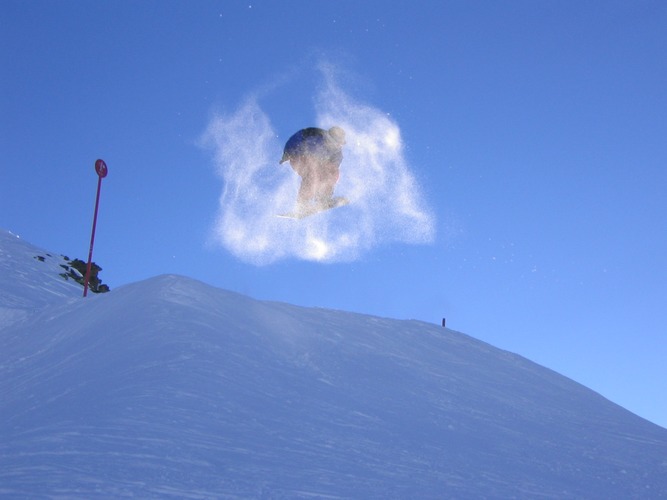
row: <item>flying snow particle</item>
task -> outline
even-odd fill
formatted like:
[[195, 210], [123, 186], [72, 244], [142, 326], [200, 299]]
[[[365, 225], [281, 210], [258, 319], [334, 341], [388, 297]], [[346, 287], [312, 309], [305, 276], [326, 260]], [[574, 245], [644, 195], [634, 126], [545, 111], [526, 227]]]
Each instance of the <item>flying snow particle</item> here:
[[287, 258], [322, 262], [351, 261], [378, 245], [389, 242], [430, 243], [434, 236], [434, 217], [427, 205], [404, 157], [400, 128], [387, 114], [371, 106], [355, 101], [342, 90], [335, 80], [332, 67], [323, 67], [322, 72], [324, 84], [316, 99], [316, 123], [324, 129], [338, 124], [346, 131], [346, 143], [336, 194], [343, 195], [351, 201], [348, 206], [299, 220], [281, 219], [275, 215], [293, 210], [300, 179], [286, 164], [278, 165], [283, 144], [279, 141], [268, 117], [255, 98], [249, 98], [233, 113], [212, 118], [202, 138], [202, 143], [212, 149], [217, 172], [223, 183], [213, 235], [214, 240], [240, 259], [260, 265]]

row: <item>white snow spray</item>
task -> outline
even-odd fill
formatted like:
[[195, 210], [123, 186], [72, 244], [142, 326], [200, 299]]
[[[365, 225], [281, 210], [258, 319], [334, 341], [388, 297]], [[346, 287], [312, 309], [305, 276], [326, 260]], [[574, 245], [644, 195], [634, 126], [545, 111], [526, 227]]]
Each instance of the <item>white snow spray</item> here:
[[315, 99], [316, 125], [326, 129], [336, 124], [346, 131], [346, 144], [335, 194], [344, 196], [350, 200], [350, 205], [298, 220], [278, 218], [277, 214], [292, 211], [301, 179], [287, 164], [279, 165], [284, 140], [279, 142], [268, 117], [255, 98], [250, 98], [231, 114], [213, 116], [202, 138], [202, 144], [213, 149], [217, 172], [224, 182], [212, 238], [241, 260], [261, 265], [288, 258], [322, 262], [353, 261], [378, 245], [391, 242], [430, 243], [434, 237], [435, 220], [404, 157], [400, 128], [387, 114], [373, 107], [355, 101], [338, 86], [332, 68], [322, 68], [324, 84]]

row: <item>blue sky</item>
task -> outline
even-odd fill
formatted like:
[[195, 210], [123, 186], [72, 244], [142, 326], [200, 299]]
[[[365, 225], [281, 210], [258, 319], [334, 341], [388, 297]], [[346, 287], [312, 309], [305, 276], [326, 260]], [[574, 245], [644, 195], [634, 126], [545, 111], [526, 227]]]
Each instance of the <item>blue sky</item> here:
[[[641, 416], [667, 427], [667, 355], [665, 317], [667, 301], [667, 172], [667, 4], [660, 1], [245, 2], [173, 1], [62, 2], [5, 0], [0, 6], [0, 226], [39, 246], [74, 257], [87, 257], [96, 187], [95, 160], [103, 157], [110, 170], [103, 182], [94, 260], [103, 267], [101, 278], [113, 288], [162, 273], [179, 273], [258, 298], [439, 323], [445, 316], [449, 327], [529, 358], [577, 380]], [[287, 165], [278, 166], [283, 141], [301, 127], [324, 124], [330, 118], [347, 120], [361, 139], [371, 123], [381, 123], [382, 132], [400, 130], [400, 147], [395, 157], [379, 159], [384, 172], [406, 175], [414, 189], [385, 185], [380, 192], [319, 219], [318, 231], [353, 231], [355, 220], [370, 222], [371, 231], [359, 231], [359, 247], [334, 259], [313, 260], [294, 249], [304, 228], [264, 232], [270, 249], [290, 241], [294, 246], [263, 261], [226, 246], [219, 236], [221, 215], [230, 211], [229, 186], [261, 188], [250, 204], [245, 198], [241, 222], [254, 232], [257, 210], [265, 224], [279, 197], [270, 186], [299, 188]], [[412, 199], [431, 224], [417, 236], [410, 235], [411, 220], [392, 214], [392, 194]], [[221, 159], [221, 144], [238, 144], [256, 169], [249, 184], [230, 174], [231, 159]], [[350, 143], [337, 190], [353, 189], [367, 167]], [[223, 143], [206, 143], [213, 126]]]

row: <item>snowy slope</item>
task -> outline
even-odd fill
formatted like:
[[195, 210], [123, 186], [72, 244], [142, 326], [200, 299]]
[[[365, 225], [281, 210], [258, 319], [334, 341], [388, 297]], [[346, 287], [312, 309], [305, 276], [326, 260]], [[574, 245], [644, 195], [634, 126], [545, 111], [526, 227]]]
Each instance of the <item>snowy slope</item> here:
[[62, 266], [69, 266], [64, 256], [53, 253], [34, 246], [8, 231], [0, 229], [0, 329], [11, 324], [26, 318], [30, 313], [49, 304], [60, 301], [66, 297], [82, 296], [82, 287], [72, 280], [66, 280], [59, 275], [66, 272]]
[[[0, 330], [0, 497], [145, 498], [667, 498], [667, 431], [634, 415], [575, 382], [520, 357], [450, 330], [420, 322], [391, 320], [349, 313], [258, 301], [179, 276], [161, 276], [85, 299], [43, 290], [26, 275], [23, 290], [15, 285], [3, 297], [16, 293], [23, 301], [34, 292], [37, 304], [29, 316]], [[4, 255], [20, 249], [8, 249], [2, 239]]]

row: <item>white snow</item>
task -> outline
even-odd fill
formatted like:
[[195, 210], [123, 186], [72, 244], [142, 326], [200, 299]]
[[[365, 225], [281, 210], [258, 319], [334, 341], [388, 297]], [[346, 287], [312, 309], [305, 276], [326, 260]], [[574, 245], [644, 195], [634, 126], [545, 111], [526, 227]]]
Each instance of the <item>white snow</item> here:
[[343, 312], [259, 301], [179, 276], [161, 276], [82, 299], [80, 285], [58, 280], [59, 258], [33, 259], [45, 253], [5, 231], [0, 233], [0, 377], [0, 497], [17, 498], [542, 498], [658, 498], [667, 496], [667, 431], [636, 416], [577, 383], [514, 354], [493, 347], [458, 332], [417, 321], [399, 321]]
[[222, 246], [241, 260], [263, 265], [287, 258], [294, 258], [319, 262], [334, 262], [353, 261], [381, 243], [395, 241], [417, 244], [429, 243], [434, 239], [436, 219], [406, 158], [398, 124], [384, 111], [354, 99], [343, 90], [338, 82], [339, 72], [332, 64], [320, 64], [319, 71], [322, 82], [314, 99], [316, 119], [314, 124], [325, 129], [336, 124], [345, 130], [346, 136], [340, 182], [336, 187], [336, 194], [346, 196], [352, 203], [343, 208], [309, 217], [298, 224], [275, 215], [293, 211], [300, 179], [287, 164], [278, 165], [287, 136], [278, 141], [269, 116], [261, 105], [257, 95], [251, 96], [232, 113], [217, 114], [212, 117], [201, 139], [201, 145], [212, 150], [215, 167], [223, 182], [218, 211], [212, 233], [212, 241]]
[[19, 236], [15, 235], [8, 231], [0, 229], [0, 331], [3, 327], [24, 319], [31, 313], [47, 305], [60, 302], [64, 298], [82, 296], [82, 287], [73, 281], [65, 279], [59, 275], [67, 271], [61, 266], [68, 264], [63, 256], [41, 249], [21, 240]]

